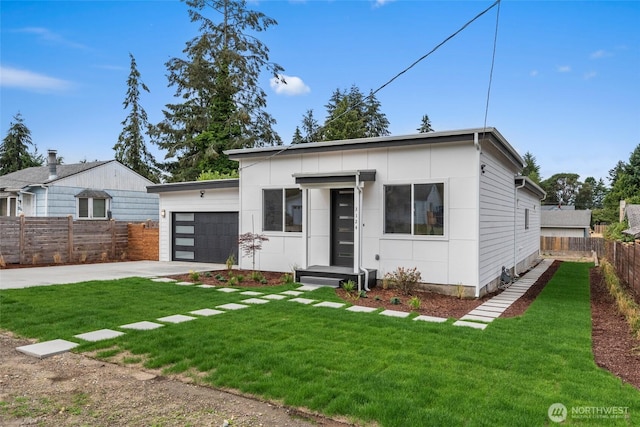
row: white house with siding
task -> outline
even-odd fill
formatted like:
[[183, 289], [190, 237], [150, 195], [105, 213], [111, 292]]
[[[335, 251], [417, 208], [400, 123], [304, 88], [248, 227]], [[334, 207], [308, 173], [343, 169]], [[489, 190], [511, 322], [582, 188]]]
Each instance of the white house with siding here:
[[[479, 296], [494, 289], [499, 282], [503, 266], [516, 273], [524, 271], [536, 261], [539, 253], [540, 201], [545, 193], [534, 183], [521, 175], [523, 159], [495, 128], [487, 128], [314, 143], [227, 151], [228, 157], [239, 162], [240, 178], [234, 186], [214, 188], [212, 183], [198, 184], [210, 187], [198, 189], [195, 183], [182, 183], [182, 187], [151, 186], [148, 191], [160, 192], [161, 224], [160, 260], [207, 259], [206, 254], [197, 248], [199, 240], [216, 240], [215, 235], [203, 236], [196, 217], [199, 210], [215, 218], [215, 212], [237, 213], [237, 234], [253, 232], [265, 235], [268, 239], [256, 256], [256, 269], [286, 272], [294, 270], [299, 281], [340, 280], [353, 277], [364, 289], [398, 267], [417, 268], [427, 286], [446, 292], [462, 284], [468, 295]], [[182, 232], [193, 232], [193, 248], [178, 244], [176, 239], [190, 236], [177, 232], [177, 224]], [[251, 258], [239, 257], [240, 268], [251, 269]]]
[[158, 195], [146, 192], [147, 188], [152, 182], [115, 160], [90, 162], [73, 164], [58, 164], [55, 150], [50, 150], [46, 166], [32, 167], [0, 176], [0, 216], [9, 216], [58, 217], [71, 215], [75, 219], [110, 219], [126, 221], [158, 220]]

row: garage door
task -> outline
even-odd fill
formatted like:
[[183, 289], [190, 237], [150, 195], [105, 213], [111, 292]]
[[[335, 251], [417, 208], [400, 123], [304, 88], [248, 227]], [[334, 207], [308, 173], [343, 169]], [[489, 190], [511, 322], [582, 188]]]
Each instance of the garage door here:
[[239, 225], [237, 212], [192, 212], [190, 213], [173, 213], [173, 243], [172, 260], [177, 261], [188, 261], [218, 263], [224, 263], [231, 254], [238, 260], [238, 231]]

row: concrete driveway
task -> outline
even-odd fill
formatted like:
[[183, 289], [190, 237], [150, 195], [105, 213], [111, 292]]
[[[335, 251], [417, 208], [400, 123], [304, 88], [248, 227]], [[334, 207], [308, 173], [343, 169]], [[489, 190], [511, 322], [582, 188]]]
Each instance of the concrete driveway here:
[[227, 267], [221, 264], [182, 262], [139, 261], [125, 262], [69, 265], [7, 269], [0, 270], [0, 289], [15, 289], [36, 286], [42, 286], [83, 282], [93, 280], [110, 280], [131, 277], [154, 277], [187, 273], [191, 271], [200, 271], [223, 270]]

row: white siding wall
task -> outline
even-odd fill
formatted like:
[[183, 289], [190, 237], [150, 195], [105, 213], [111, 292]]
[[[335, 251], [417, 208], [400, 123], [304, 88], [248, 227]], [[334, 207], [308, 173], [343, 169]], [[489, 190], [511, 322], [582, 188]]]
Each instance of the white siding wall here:
[[[478, 219], [477, 215], [478, 195], [478, 154], [472, 142], [456, 144], [328, 152], [295, 156], [289, 155], [267, 159], [257, 163], [255, 158], [241, 161], [240, 166], [253, 165], [242, 169], [240, 199], [241, 209], [240, 226], [241, 232], [251, 231], [252, 219], [257, 233], [262, 231], [262, 188], [296, 188], [294, 173], [316, 173], [346, 171], [360, 169], [376, 169], [376, 182], [365, 182], [362, 212], [363, 218], [363, 266], [379, 270], [378, 277], [399, 267], [417, 267], [422, 274], [423, 281], [438, 284], [463, 284], [476, 287], [478, 280]], [[383, 235], [384, 214], [383, 189], [384, 184], [411, 184], [424, 182], [445, 182], [446, 213], [445, 211], [446, 236], [432, 238], [420, 236]], [[329, 265], [330, 253], [330, 189], [309, 189], [308, 223], [309, 227], [309, 264]], [[275, 271], [286, 271], [303, 264], [303, 244], [300, 233], [285, 233], [263, 232], [269, 237], [258, 257], [256, 268]], [[249, 260], [242, 260], [242, 267], [247, 268]]]
[[[525, 188], [517, 189], [517, 239], [516, 243], [517, 265], [517, 274], [529, 268], [529, 259], [538, 257], [540, 246], [540, 199]], [[525, 212], [528, 208], [529, 215], [529, 226], [525, 229]]]
[[516, 167], [502, 158], [494, 147], [488, 143], [483, 145], [480, 160], [481, 164], [485, 164], [485, 173], [480, 175], [480, 277], [480, 288], [486, 286], [500, 276], [502, 265], [509, 269], [514, 266], [514, 240], [515, 224], [514, 195]]
[[172, 213], [177, 212], [238, 212], [239, 208], [238, 188], [225, 188], [223, 189], [209, 189], [205, 190], [204, 197], [200, 197], [200, 190], [193, 190], [169, 192], [163, 192], [160, 198], [159, 211], [165, 210], [165, 217], [160, 216], [159, 223], [159, 261], [171, 261], [171, 244], [172, 236], [171, 223]]
[[581, 238], [588, 237], [588, 233], [585, 232], [585, 229], [573, 228], [547, 227], [543, 227], [540, 232], [541, 236], [554, 237], [576, 237]]

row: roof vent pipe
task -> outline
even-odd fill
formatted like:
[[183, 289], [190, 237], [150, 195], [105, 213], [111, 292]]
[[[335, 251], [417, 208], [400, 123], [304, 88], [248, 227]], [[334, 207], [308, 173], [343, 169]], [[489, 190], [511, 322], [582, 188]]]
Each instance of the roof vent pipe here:
[[57, 178], [57, 156], [56, 158], [57, 151], [55, 150], [48, 150], [48, 162], [47, 162], [49, 170], [49, 178], [47, 179], [51, 180]]

